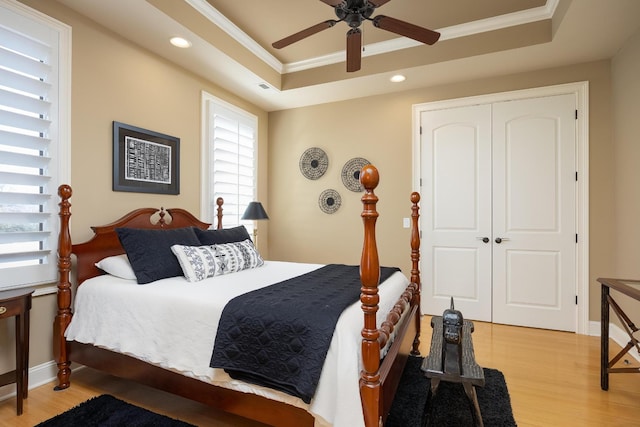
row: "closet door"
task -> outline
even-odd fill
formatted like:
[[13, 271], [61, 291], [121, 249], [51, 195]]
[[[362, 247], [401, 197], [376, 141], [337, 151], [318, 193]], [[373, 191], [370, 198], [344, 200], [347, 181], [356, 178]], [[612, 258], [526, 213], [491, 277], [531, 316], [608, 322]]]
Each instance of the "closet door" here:
[[560, 330], [574, 331], [576, 323], [576, 176], [575, 96], [571, 95], [554, 96], [496, 103], [493, 107], [493, 322]]
[[576, 164], [575, 95], [559, 95], [421, 112], [421, 161], [422, 197], [421, 201], [422, 257], [422, 312], [438, 316], [448, 307], [452, 296], [456, 306], [468, 319], [550, 329], [575, 331], [576, 319]]
[[467, 318], [491, 322], [492, 284], [491, 275], [492, 264], [491, 257], [491, 108], [488, 104], [450, 109], [421, 112], [422, 193], [421, 202], [422, 258], [421, 278], [422, 282], [422, 312], [430, 314], [440, 314], [450, 306], [450, 298], [454, 298], [455, 308], [460, 310]]

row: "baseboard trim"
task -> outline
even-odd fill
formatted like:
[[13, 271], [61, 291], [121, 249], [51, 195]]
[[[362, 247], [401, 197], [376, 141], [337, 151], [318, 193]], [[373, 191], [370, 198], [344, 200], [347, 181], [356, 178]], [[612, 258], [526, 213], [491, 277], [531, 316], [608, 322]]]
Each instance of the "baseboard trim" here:
[[[29, 390], [53, 382], [57, 379], [57, 367], [56, 362], [52, 360], [43, 364], [32, 367], [29, 370]], [[2, 401], [16, 396], [16, 390], [15, 383], [0, 387], [0, 401]], [[74, 371], [84, 368], [82, 365], [77, 365], [71, 370]]]

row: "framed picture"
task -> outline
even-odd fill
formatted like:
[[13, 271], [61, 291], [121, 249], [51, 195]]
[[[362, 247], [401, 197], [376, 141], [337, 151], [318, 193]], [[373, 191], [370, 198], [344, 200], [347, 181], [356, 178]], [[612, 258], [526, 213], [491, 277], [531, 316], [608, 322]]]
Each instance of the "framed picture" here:
[[179, 138], [114, 121], [113, 126], [113, 191], [170, 194], [175, 195], [179, 194]]

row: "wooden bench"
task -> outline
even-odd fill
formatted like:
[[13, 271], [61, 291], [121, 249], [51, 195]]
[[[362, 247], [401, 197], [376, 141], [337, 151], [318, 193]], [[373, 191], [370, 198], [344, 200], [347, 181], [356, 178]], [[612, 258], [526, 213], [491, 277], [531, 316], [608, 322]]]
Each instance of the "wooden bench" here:
[[474, 329], [473, 323], [468, 320], [463, 320], [461, 346], [462, 353], [461, 363], [457, 372], [449, 372], [445, 367], [443, 345], [452, 345], [444, 342], [443, 335], [443, 316], [434, 316], [430, 322], [433, 330], [429, 355], [424, 360], [421, 368], [425, 376], [430, 379], [431, 387], [431, 392], [434, 396], [441, 381], [457, 383], [462, 383], [466, 394], [474, 409], [473, 414], [474, 421], [476, 426], [484, 426], [474, 386], [484, 386], [485, 382], [483, 369], [476, 363], [471, 335]]

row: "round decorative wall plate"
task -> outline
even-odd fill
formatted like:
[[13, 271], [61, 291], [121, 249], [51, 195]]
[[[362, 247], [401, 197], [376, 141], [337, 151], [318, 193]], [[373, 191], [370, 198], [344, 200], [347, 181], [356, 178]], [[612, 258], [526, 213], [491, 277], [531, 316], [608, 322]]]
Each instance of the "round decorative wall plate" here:
[[302, 155], [299, 162], [300, 171], [307, 179], [315, 180], [324, 175], [328, 167], [328, 158], [324, 150], [316, 147], [313, 147], [306, 150]]
[[358, 157], [351, 159], [344, 164], [342, 171], [342, 181], [346, 188], [354, 192], [360, 192], [364, 191], [364, 187], [360, 184], [360, 173], [363, 167], [371, 163], [366, 159]]
[[339, 193], [335, 190], [331, 189], [327, 189], [322, 192], [320, 196], [318, 201], [320, 208], [324, 213], [331, 214], [335, 213], [341, 205], [341, 197]]

